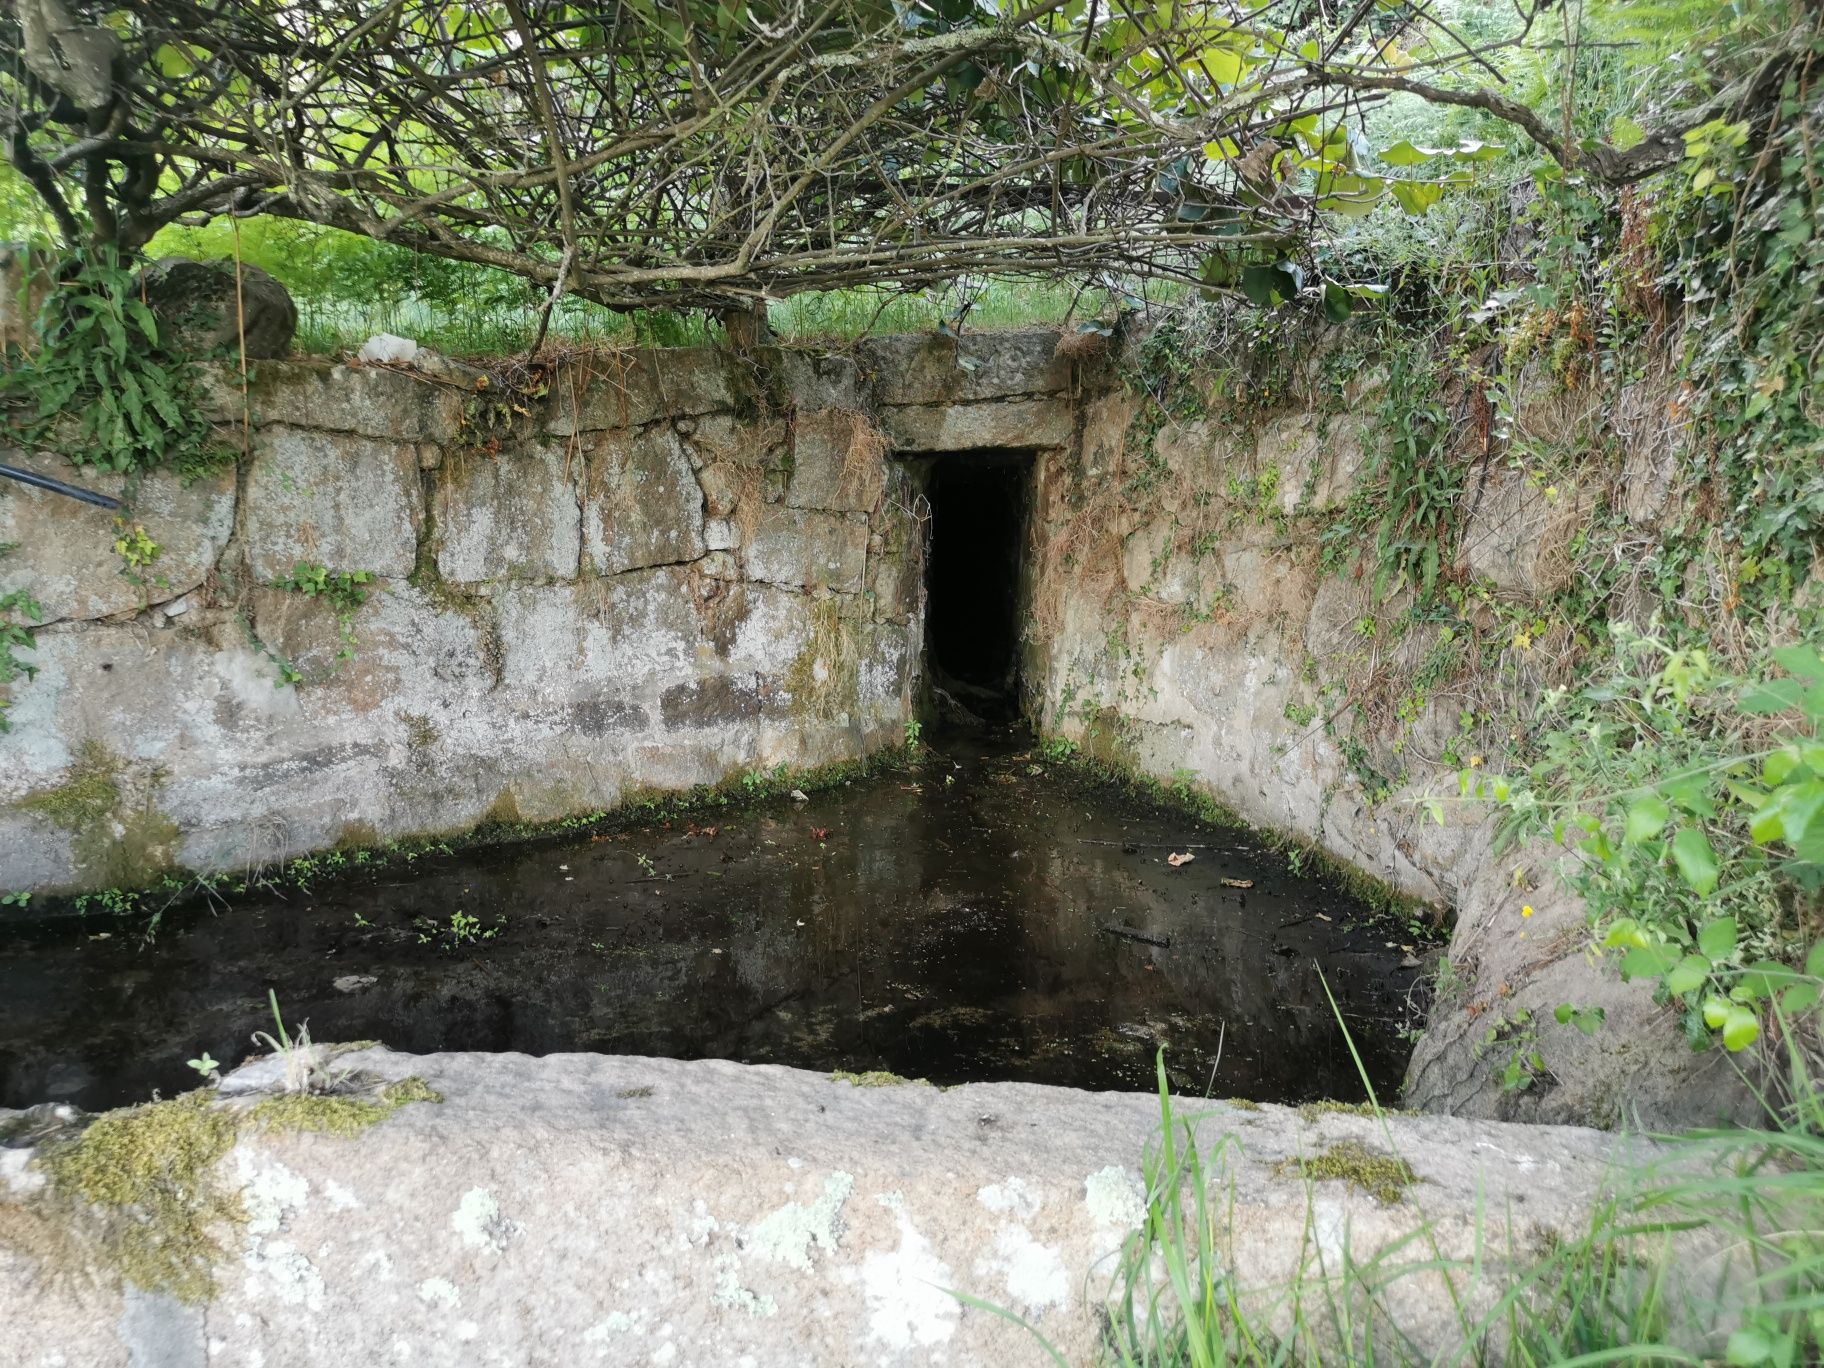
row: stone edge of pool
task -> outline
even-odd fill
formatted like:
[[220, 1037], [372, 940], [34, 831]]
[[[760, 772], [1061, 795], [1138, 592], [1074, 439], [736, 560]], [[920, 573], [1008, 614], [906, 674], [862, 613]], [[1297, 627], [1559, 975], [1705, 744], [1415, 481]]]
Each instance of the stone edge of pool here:
[[[1094, 1362], [1117, 1252], [1144, 1212], [1143, 1156], [1160, 1135], [1157, 1097], [1018, 1084], [860, 1086], [788, 1067], [598, 1055], [405, 1054], [370, 1048], [341, 1060], [379, 1080], [423, 1079], [443, 1100], [409, 1104], [353, 1137], [246, 1127], [214, 1171], [245, 1217], [221, 1229], [213, 1298], [196, 1305], [65, 1267], [0, 1224], [0, 1304], [8, 1308], [0, 1362], [38, 1365], [283, 1365], [345, 1363], [840, 1365], [881, 1362], [1040, 1363], [1046, 1354], [1027, 1330], [950, 1295], [961, 1291], [1023, 1317], [1073, 1364]], [[1605, 1182], [1646, 1143], [1587, 1129], [1181, 1100], [1205, 1154], [1222, 1153], [1215, 1194], [1227, 1211], [1233, 1262], [1249, 1289], [1284, 1288], [1296, 1273], [1400, 1246], [1389, 1259], [1415, 1263], [1539, 1249], [1582, 1231]], [[1441, 1274], [1402, 1277], [1383, 1300], [1399, 1334], [1421, 1353], [1461, 1339], [1459, 1314]], [[1343, 1180], [1307, 1182], [1287, 1163], [1339, 1151], [1402, 1158], [1417, 1179], [1390, 1205]], [[49, 1192], [30, 1148], [0, 1149], [0, 1214], [32, 1210]], [[1472, 1310], [1499, 1294], [1498, 1258], [1457, 1291]], [[272, 1081], [272, 1060], [230, 1075], [224, 1090], [248, 1094]], [[1271, 1318], [1275, 1294], [1249, 1293]]]

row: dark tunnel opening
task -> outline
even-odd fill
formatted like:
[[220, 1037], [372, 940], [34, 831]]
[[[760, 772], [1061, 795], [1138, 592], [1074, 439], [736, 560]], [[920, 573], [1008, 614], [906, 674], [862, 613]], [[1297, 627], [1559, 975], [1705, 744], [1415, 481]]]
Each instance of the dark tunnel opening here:
[[969, 452], [933, 457], [926, 488], [932, 519], [927, 598], [927, 664], [941, 713], [996, 722], [1014, 721], [1019, 715], [1019, 608], [1021, 565], [1031, 461], [1028, 455], [1002, 452]]

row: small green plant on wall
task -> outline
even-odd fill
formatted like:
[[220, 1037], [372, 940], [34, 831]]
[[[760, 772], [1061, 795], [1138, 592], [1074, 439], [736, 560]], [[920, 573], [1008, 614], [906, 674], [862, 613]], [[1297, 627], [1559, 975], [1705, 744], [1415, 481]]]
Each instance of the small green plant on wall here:
[[147, 571], [162, 553], [162, 547], [151, 538], [142, 524], [128, 522], [123, 518], [116, 518], [117, 535], [112, 547], [121, 562], [120, 575], [137, 588], [143, 589], [148, 583]]
[[[274, 582], [272, 587], [326, 602], [334, 610], [340, 644], [335, 660], [338, 666], [352, 658], [358, 642], [354, 629], [355, 616], [368, 598], [367, 586], [375, 578], [369, 571], [332, 572], [326, 566], [299, 561], [288, 578]], [[297, 683], [296, 672], [291, 670], [292, 677], [282, 682]]]
[[42, 606], [24, 590], [15, 590], [0, 597], [0, 734], [10, 732], [12, 727], [7, 713], [13, 704], [6, 687], [19, 678], [31, 679], [35, 674], [37, 667], [19, 658], [17, 651], [34, 649], [35, 643], [33, 624], [43, 621]]

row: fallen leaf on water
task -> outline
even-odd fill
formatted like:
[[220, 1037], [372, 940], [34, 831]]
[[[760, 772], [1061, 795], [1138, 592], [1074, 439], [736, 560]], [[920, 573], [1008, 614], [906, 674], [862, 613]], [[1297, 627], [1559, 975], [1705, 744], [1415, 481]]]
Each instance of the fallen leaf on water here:
[[1241, 879], [1225, 877], [1220, 879], [1220, 883], [1224, 886], [1239, 889], [1248, 889], [1254, 887], [1254, 881], [1250, 879]]
[[1168, 853], [1167, 864], [1174, 868], [1178, 868], [1194, 860], [1195, 856], [1191, 851], [1182, 853]]
[[1327, 922], [1331, 922], [1332, 918], [1325, 914], [1320, 913], [1316, 914], [1318, 919]]
[[790, 796], [795, 802], [809, 802], [808, 796], [801, 789], [795, 789], [791, 791]]
[[827, 839], [830, 832], [830, 828], [812, 828], [812, 833], [815, 839], [821, 842]]

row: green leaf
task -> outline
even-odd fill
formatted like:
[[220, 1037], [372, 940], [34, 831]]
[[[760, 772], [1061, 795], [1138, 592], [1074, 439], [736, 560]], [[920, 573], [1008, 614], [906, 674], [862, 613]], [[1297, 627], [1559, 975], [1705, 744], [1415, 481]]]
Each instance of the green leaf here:
[[1734, 954], [1738, 941], [1738, 926], [1734, 917], [1720, 917], [1706, 924], [1699, 932], [1697, 938], [1698, 949], [1713, 962], [1725, 960]]
[[1670, 811], [1666, 803], [1657, 797], [1650, 795], [1636, 801], [1628, 810], [1626, 819], [1625, 840], [1629, 845], [1658, 837], [1670, 817]]
[[1820, 940], [1810, 951], [1805, 962], [1805, 973], [1824, 980], [1824, 940]]
[[1389, 185], [1396, 199], [1407, 214], [1421, 217], [1441, 200], [1444, 188], [1442, 184], [1435, 182], [1392, 180]]
[[1742, 711], [1758, 715], [1775, 715], [1797, 707], [1805, 691], [1804, 685], [1796, 679], [1780, 679], [1759, 684], [1746, 691], [1738, 703]]
[[1675, 996], [1681, 996], [1697, 990], [1707, 981], [1711, 967], [1710, 962], [1700, 955], [1688, 955], [1665, 976], [1665, 984], [1668, 992]]
[[1630, 949], [1624, 957], [1621, 968], [1624, 979], [1655, 979], [1666, 973], [1675, 962], [1673, 954], [1665, 945], [1651, 944]]
[[1427, 163], [1442, 154], [1440, 149], [1425, 149], [1417, 147], [1408, 140], [1402, 140], [1379, 152], [1379, 160], [1388, 166], [1408, 167]]
[[1774, 662], [1791, 674], [1803, 679], [1815, 682], [1824, 681], [1824, 657], [1815, 649], [1800, 644], [1775, 649], [1771, 654]]
[[1733, 1332], [1728, 1339], [1725, 1353], [1727, 1362], [1740, 1368], [1759, 1368], [1773, 1357], [1774, 1349], [1773, 1342], [1763, 1330], [1753, 1327], [1744, 1327]]
[[1702, 897], [1708, 897], [1717, 885], [1719, 874], [1718, 861], [1709, 840], [1698, 829], [1687, 827], [1679, 831], [1672, 841], [1672, 855], [1682, 877]]
[[1788, 986], [1779, 993], [1778, 1000], [1781, 1010], [1790, 1017], [1795, 1017], [1809, 1010], [1816, 1005], [1820, 997], [1820, 986], [1815, 983], [1797, 983]]
[[1244, 268], [1241, 274], [1240, 287], [1244, 295], [1258, 307], [1273, 307], [1294, 298], [1299, 290], [1294, 279], [1283, 267], [1254, 265]]
[[1730, 1008], [1722, 1028], [1724, 1045], [1731, 1052], [1739, 1052], [1749, 1046], [1758, 1038], [1760, 1031], [1758, 1020], [1751, 1011], [1738, 1006]]
[[1812, 780], [1805, 783], [1784, 786], [1775, 795], [1773, 805], [1778, 806], [1785, 841], [1795, 845], [1803, 839], [1805, 834], [1824, 806], [1824, 780]]
[[1756, 844], [1765, 846], [1782, 838], [1784, 828], [1780, 806], [1777, 801], [1769, 801], [1754, 814], [1750, 821], [1749, 828], [1751, 838]]
[[1212, 79], [1221, 85], [1232, 85], [1239, 81], [1246, 65], [1240, 55], [1222, 47], [1210, 47], [1202, 53], [1199, 60]]
[[1702, 1010], [1705, 1023], [1713, 1030], [1721, 1029], [1728, 1016], [1731, 1007], [1727, 1000], [1719, 996], [1713, 995], [1705, 1000]]
[[1611, 128], [1610, 141], [1617, 150], [1626, 151], [1637, 146], [1644, 141], [1647, 135], [1646, 130], [1635, 121], [1625, 116], [1616, 118]]
[[1767, 756], [1763, 764], [1763, 781], [1771, 787], [1776, 787], [1786, 781], [1797, 769], [1799, 762], [1798, 757], [1790, 746]]

